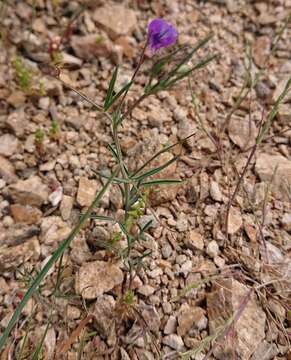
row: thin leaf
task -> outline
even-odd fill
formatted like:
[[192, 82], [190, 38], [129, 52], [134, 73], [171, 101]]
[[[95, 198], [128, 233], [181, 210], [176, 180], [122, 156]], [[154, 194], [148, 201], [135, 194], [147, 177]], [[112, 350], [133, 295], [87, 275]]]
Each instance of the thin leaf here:
[[104, 109], [107, 110], [109, 108], [108, 105], [112, 99], [113, 95], [114, 87], [116, 82], [118, 71], [118, 67], [117, 65], [114, 71], [111, 79], [110, 82], [106, 97], [104, 103]]
[[158, 180], [154, 180], [143, 182], [142, 181], [141, 186], [150, 187], [150, 186], [159, 185], [175, 185], [184, 183], [186, 181], [174, 179], [156, 179]]
[[188, 70], [176, 76], [176, 77], [169, 81], [165, 83], [165, 87], [167, 87], [167, 88], [172, 86], [177, 82], [190, 75], [193, 71], [198, 70], [206, 66], [210, 62], [219, 56], [216, 54], [215, 54], [204, 59], [194, 66]]
[[190, 60], [194, 54], [196, 52], [202, 47], [212, 38], [213, 34], [214, 33], [210, 33], [203, 39], [197, 43], [194, 47], [174, 68], [169, 74], [167, 78], [167, 80], [176, 75], [180, 68]]
[[117, 151], [116, 153], [116, 149], [115, 149], [113, 144], [108, 144], [108, 147], [111, 153], [117, 162], [119, 161]]
[[115, 95], [112, 98], [108, 103], [106, 107], [105, 108], [104, 107], [105, 111], [109, 109], [118, 99], [121, 95], [128, 91], [132, 84], [132, 81], [130, 81], [130, 82], [123, 86], [121, 90]]
[[92, 212], [99, 202], [111, 183], [117, 172], [117, 170], [112, 174], [112, 178], [109, 179], [97, 195], [85, 214], [81, 218], [79, 222], [70, 233], [66, 239], [61, 243], [55, 252], [54, 252], [49, 260], [38, 274], [34, 280], [32, 284], [25, 294], [23, 298], [16, 308], [11, 318], [0, 339], [0, 352], [3, 347], [10, 333], [18, 319], [23, 309], [29, 300], [36, 291], [39, 286], [51, 268], [54, 264], [61, 256], [84, 225], [86, 221], [90, 218]]
[[90, 219], [98, 220], [102, 221], [106, 221], [115, 222], [117, 221], [112, 217], [99, 215], [92, 214], [90, 217]]
[[[100, 171], [92, 169], [93, 172], [97, 175], [101, 177], [106, 179], [110, 179], [111, 178], [111, 174], [110, 176], [105, 174]], [[129, 183], [129, 181], [125, 179], [121, 178], [119, 178], [115, 177], [112, 182], [113, 183], [118, 184]]]
[[164, 164], [160, 166], [150, 170], [138, 176], [132, 178], [133, 180], [137, 180], [137, 181], [145, 179], [145, 178], [156, 174], [160, 172], [164, 169], [170, 165], [178, 159], [178, 156], [175, 156]]

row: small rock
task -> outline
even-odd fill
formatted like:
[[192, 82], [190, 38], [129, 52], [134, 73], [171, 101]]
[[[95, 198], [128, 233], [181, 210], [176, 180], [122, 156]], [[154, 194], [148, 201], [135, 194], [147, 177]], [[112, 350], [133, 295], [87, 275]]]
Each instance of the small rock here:
[[186, 214], [181, 213], [181, 214], [176, 223], [176, 229], [180, 232], [182, 232], [187, 231], [188, 227], [188, 221], [186, 216], [184, 215]]
[[21, 110], [15, 111], [11, 113], [8, 117], [6, 121], [6, 125], [17, 137], [21, 137], [24, 135], [27, 124], [27, 121], [24, 110], [22, 108]]
[[254, 45], [252, 49], [252, 53], [254, 60], [255, 64], [259, 67], [262, 68], [265, 66], [270, 52], [271, 42], [270, 38], [267, 36], [259, 36], [255, 41]]
[[108, 337], [114, 331], [115, 327], [115, 320], [116, 316], [115, 311], [115, 301], [113, 297], [107, 294], [103, 294], [97, 298], [95, 303], [93, 312], [94, 316], [94, 326], [102, 337]]
[[89, 207], [95, 198], [97, 190], [97, 182], [94, 180], [90, 180], [85, 177], [81, 177], [79, 181], [79, 184], [77, 196], [77, 202], [82, 206], [84, 206]]
[[[195, 134], [197, 130], [196, 124], [193, 121], [186, 117], [179, 121], [178, 126], [178, 130], [177, 135], [180, 140], [181, 140], [187, 137], [192, 134]], [[195, 145], [195, 141], [194, 136], [192, 136], [186, 141], [185, 142], [185, 146], [190, 149], [192, 149]]]
[[159, 313], [153, 305], [148, 305], [144, 304], [146, 305], [141, 305], [139, 306], [139, 310], [149, 329], [151, 331], [157, 334], [159, 331], [160, 326], [161, 322]]
[[101, 38], [99, 34], [92, 34], [84, 36], [72, 36], [71, 43], [73, 49], [76, 55], [80, 58], [87, 61], [93, 59], [97, 57], [109, 57], [113, 51], [113, 48], [111, 44], [108, 40]]
[[167, 334], [172, 334], [176, 332], [177, 324], [177, 320], [175, 316], [171, 315], [170, 315], [166, 324], [164, 328], [164, 334], [169, 335]]
[[257, 156], [255, 168], [256, 171], [262, 181], [270, 182], [272, 180], [271, 188], [275, 196], [279, 199], [284, 199], [289, 200], [289, 190], [291, 187], [291, 161], [284, 157], [280, 155], [271, 155], [264, 153], [262, 153]]
[[235, 117], [231, 119], [228, 129], [229, 136], [233, 143], [243, 149], [250, 146], [254, 145], [257, 134], [257, 130], [254, 122], [249, 120], [248, 117], [243, 118]]
[[282, 226], [286, 231], [291, 231], [291, 213], [285, 213], [282, 218], [281, 220]]
[[0, 234], [0, 244], [4, 244], [10, 246], [12, 246], [20, 244], [36, 235], [38, 235], [40, 231], [38, 226], [23, 224], [13, 224], [13, 222], [12, 218], [6, 216], [3, 220], [3, 225], [5, 220], [10, 218], [12, 221], [8, 226], [9, 226], [7, 231], [1, 231]]
[[118, 4], [113, 5], [109, 4], [101, 8], [97, 8], [93, 16], [94, 20], [107, 31], [108, 35], [114, 39], [120, 36], [129, 34], [135, 29], [137, 25], [137, 21], [135, 13], [133, 10], [126, 8], [122, 5]]
[[19, 223], [34, 224], [39, 222], [42, 216], [42, 212], [37, 208], [33, 207], [29, 205], [12, 204], [10, 208], [11, 212], [12, 215], [16, 223]]
[[200, 331], [206, 329], [207, 325], [207, 319], [205, 315], [205, 311], [202, 308], [198, 307], [191, 307], [187, 304], [183, 304], [180, 309], [178, 316], [178, 321], [179, 327], [178, 325], [177, 331], [178, 335], [183, 336], [187, 334], [194, 326]]
[[26, 101], [26, 97], [23, 91], [13, 91], [9, 97], [7, 99], [8, 104], [12, 105], [15, 108], [17, 108], [24, 105]]
[[68, 304], [67, 311], [67, 315], [68, 319], [73, 320], [79, 319], [81, 315], [81, 313], [80, 309], [75, 306], [69, 305]]
[[14, 269], [23, 263], [28, 262], [30, 259], [35, 261], [39, 259], [40, 253], [40, 245], [37, 237], [34, 237], [29, 240], [23, 243], [16, 246], [8, 247], [2, 247], [0, 251], [0, 270], [2, 271]]
[[20, 180], [13, 184], [8, 187], [9, 194], [15, 202], [24, 205], [29, 205], [39, 207], [48, 200], [48, 187], [44, 184], [43, 184], [41, 179], [37, 176], [33, 176], [26, 180]]
[[216, 241], [215, 240], [211, 240], [213, 241], [210, 241], [208, 245], [207, 244], [206, 253], [212, 258], [213, 258], [217, 256], [219, 252], [219, 247]]
[[56, 162], [56, 160], [52, 160], [42, 164], [39, 166], [39, 170], [42, 172], [46, 172], [51, 171], [55, 168]]
[[57, 189], [50, 194], [48, 199], [54, 207], [58, 205], [61, 201], [63, 196], [63, 190], [62, 186], [58, 186]]
[[222, 199], [222, 194], [220, 190], [219, 185], [216, 181], [211, 181], [210, 184], [210, 195], [214, 201], [218, 201], [219, 203]]
[[16, 176], [14, 167], [11, 162], [2, 156], [0, 154], [0, 175], [9, 185], [17, 180], [17, 176]]
[[277, 347], [274, 343], [271, 344], [264, 340], [258, 346], [255, 352], [250, 359], [251, 360], [270, 360], [275, 359], [275, 357], [279, 352], [278, 348]]
[[18, 140], [14, 135], [10, 134], [5, 134], [1, 136], [0, 137], [0, 155], [2, 155], [8, 157], [12, 155], [17, 151], [18, 145]]
[[202, 251], [204, 247], [204, 240], [201, 234], [199, 233], [195, 230], [191, 230], [185, 240], [185, 245], [190, 249], [194, 251], [197, 250], [197, 249]]
[[184, 347], [184, 343], [181, 337], [175, 334], [170, 334], [166, 336], [162, 339], [162, 342], [163, 344], [168, 346], [173, 349], [178, 351], [182, 351]]
[[72, 209], [73, 208], [74, 198], [70, 196], [64, 195], [62, 200], [61, 202], [60, 209], [61, 215], [64, 221], [68, 220], [70, 217]]
[[241, 228], [242, 224], [242, 219], [240, 211], [236, 208], [232, 207], [231, 208], [229, 212], [228, 225], [228, 230], [227, 228], [228, 234], [232, 235], [234, 234]]
[[106, 292], [112, 290], [116, 286], [122, 283], [123, 279], [123, 273], [117, 265], [108, 262], [100, 261], [93, 261], [95, 262], [86, 263], [81, 266], [76, 276], [75, 285], [76, 292], [81, 295], [85, 299], [94, 299]]
[[166, 259], [170, 257], [173, 251], [171, 245], [167, 243], [165, 244], [164, 244], [161, 250], [163, 258]]
[[[233, 324], [233, 334], [231, 342], [225, 342], [215, 348], [214, 353], [215, 357], [220, 360], [224, 360], [233, 357], [240, 359], [249, 359], [254, 352], [265, 337], [265, 330], [266, 316], [264, 312], [257, 302], [254, 293], [247, 302], [238, 321]], [[208, 313], [210, 334], [214, 334], [217, 330], [219, 326], [225, 325], [232, 315], [238, 311], [250, 290], [244, 285], [233, 279], [227, 279], [221, 281], [215, 285], [213, 291], [207, 295], [207, 307]]]
[[42, 219], [41, 226], [41, 233], [40, 237], [43, 244], [56, 247], [58, 243], [59, 243], [65, 239], [69, 234], [71, 230], [69, 226], [64, 222], [62, 221], [60, 217], [56, 216], [47, 216]]
[[141, 285], [143, 286], [139, 287], [138, 292], [139, 293], [142, 295], [146, 296], [146, 297], [151, 295], [155, 292], [155, 288], [151, 287], [153, 286], [147, 285]]

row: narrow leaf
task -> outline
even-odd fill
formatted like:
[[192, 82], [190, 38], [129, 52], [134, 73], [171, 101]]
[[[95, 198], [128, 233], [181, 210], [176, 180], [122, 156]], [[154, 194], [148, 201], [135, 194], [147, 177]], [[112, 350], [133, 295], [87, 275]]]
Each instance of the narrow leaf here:
[[170, 165], [178, 159], [178, 156], [175, 156], [164, 164], [156, 168], [150, 170], [140, 175], [133, 178], [131, 179], [136, 180], [141, 180], [145, 179], [145, 178], [156, 174], [160, 172], [164, 169]]
[[175, 185], [184, 183], [186, 181], [174, 179], [158, 179], [156, 180], [152, 180], [144, 182], [141, 183], [141, 186], [150, 187], [150, 186], [159, 185]]
[[110, 100], [107, 105], [108, 106], [104, 107], [105, 111], [109, 109], [118, 99], [122, 94], [128, 91], [132, 84], [132, 81], [130, 81], [130, 82], [123, 86], [121, 90], [115, 95]]
[[109, 108], [108, 105], [112, 99], [113, 95], [114, 87], [116, 82], [118, 71], [118, 67], [117, 65], [114, 71], [111, 79], [110, 82], [106, 97], [104, 103], [104, 109], [107, 110]]

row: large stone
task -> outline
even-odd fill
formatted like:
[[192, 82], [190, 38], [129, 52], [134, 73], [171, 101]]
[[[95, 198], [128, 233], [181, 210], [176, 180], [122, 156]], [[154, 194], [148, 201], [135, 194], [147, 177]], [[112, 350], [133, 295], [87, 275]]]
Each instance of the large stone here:
[[208, 321], [205, 315], [205, 310], [199, 307], [191, 307], [187, 304], [183, 304], [180, 309], [178, 316], [178, 326], [177, 331], [178, 335], [183, 336], [187, 334], [194, 327], [200, 331], [205, 329], [207, 327], [207, 323]]
[[257, 173], [262, 181], [271, 182], [271, 188], [275, 196], [279, 199], [284, 199], [289, 200], [291, 185], [291, 161], [281, 155], [273, 155], [262, 153], [257, 155], [255, 169]]
[[82, 265], [79, 270], [76, 276], [75, 285], [76, 292], [81, 295], [85, 299], [94, 299], [103, 294], [111, 290], [116, 286], [122, 283], [123, 279], [123, 274], [121, 270], [118, 265], [109, 262], [99, 261], [94, 261]]
[[258, 303], [254, 294], [250, 296], [245, 306], [246, 299], [249, 293], [249, 289], [244, 285], [233, 279], [225, 279], [216, 284], [212, 292], [207, 295], [207, 309], [208, 313], [210, 334], [214, 334], [218, 328], [227, 326], [227, 322], [241, 310], [241, 315], [237, 321], [233, 323], [233, 335], [215, 348], [214, 353], [215, 357], [220, 360], [224, 360], [232, 357], [243, 360], [249, 360], [252, 355], [265, 337], [265, 331], [266, 315]]
[[136, 28], [137, 22], [136, 16], [134, 11], [125, 7], [120, 4], [108, 4], [101, 8], [97, 8], [93, 16], [93, 17], [97, 24], [104, 28], [110, 37], [114, 39], [120, 36], [129, 34]]
[[14, 182], [17, 180], [17, 176], [16, 176], [14, 167], [11, 162], [4, 157], [0, 155], [0, 177], [2, 177], [5, 181], [5, 182], [9, 184]]
[[162, 339], [162, 342], [163, 344], [168, 346], [173, 349], [178, 351], [182, 351], [184, 347], [184, 343], [182, 337], [176, 334], [170, 334], [166, 336]]
[[249, 121], [248, 117], [243, 118], [235, 117], [233, 118], [232, 118], [229, 124], [228, 130], [229, 136], [233, 143], [240, 147], [242, 149], [254, 145], [257, 134], [257, 130], [255, 125], [253, 121]]
[[0, 248], [0, 271], [10, 270], [17, 268], [21, 264], [26, 262], [30, 260], [38, 260], [40, 253], [40, 246], [37, 237], [34, 237], [22, 244], [16, 246], [8, 247], [4, 247]]
[[39, 207], [48, 200], [49, 193], [48, 192], [48, 187], [42, 181], [38, 176], [33, 176], [26, 180], [20, 180], [14, 184], [13, 184], [8, 187], [8, 191], [14, 202], [24, 205], [29, 205]]
[[5, 134], [0, 137], [0, 155], [6, 156], [8, 157], [12, 155], [17, 151], [18, 145], [18, 140], [14, 135], [10, 134]]

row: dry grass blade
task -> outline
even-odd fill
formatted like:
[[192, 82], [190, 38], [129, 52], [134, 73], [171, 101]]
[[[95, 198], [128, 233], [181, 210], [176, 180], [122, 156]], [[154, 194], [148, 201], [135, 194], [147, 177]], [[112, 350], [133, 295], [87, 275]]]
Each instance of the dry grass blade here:
[[57, 346], [57, 351], [55, 352], [63, 354], [67, 352], [70, 348], [72, 344], [76, 341], [76, 339], [80, 336], [81, 332], [84, 328], [94, 317], [92, 314], [89, 314], [88, 316], [81, 321], [77, 327], [72, 333], [69, 338], [61, 343]]

